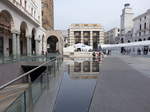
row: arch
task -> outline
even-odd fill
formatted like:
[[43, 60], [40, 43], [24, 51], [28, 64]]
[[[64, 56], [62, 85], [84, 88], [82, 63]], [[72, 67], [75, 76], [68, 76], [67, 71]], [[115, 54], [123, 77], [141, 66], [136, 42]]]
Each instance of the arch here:
[[150, 40], [150, 38], [149, 36], [147, 40]]
[[49, 36], [47, 40], [47, 49], [48, 53], [53, 53], [60, 52], [56, 50], [58, 50], [57, 47], [58, 38], [56, 36], [52, 35], [53, 36]]
[[31, 49], [32, 55], [36, 55], [36, 42], [35, 38], [36, 34], [36, 29], [34, 28], [33, 27], [32, 32], [31, 45]]
[[0, 48], [0, 55], [5, 55], [9, 56], [13, 54], [12, 39], [12, 37], [11, 32], [14, 26], [14, 21], [12, 16], [10, 12], [6, 10], [2, 10], [0, 13], [0, 45], [1, 43]]
[[10, 12], [6, 10], [2, 10], [0, 13], [0, 25], [4, 25], [2, 26], [9, 30], [14, 28], [14, 21], [12, 16]]
[[28, 28], [27, 23], [23, 21], [20, 26], [20, 51], [21, 55], [25, 55], [26, 57], [27, 53], [27, 32]]
[[138, 41], [142, 41], [141, 37], [139, 40], [138, 38]]

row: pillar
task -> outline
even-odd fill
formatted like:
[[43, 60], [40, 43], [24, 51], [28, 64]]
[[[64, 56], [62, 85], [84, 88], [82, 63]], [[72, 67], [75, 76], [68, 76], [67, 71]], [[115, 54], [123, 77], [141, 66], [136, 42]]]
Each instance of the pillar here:
[[13, 56], [16, 56], [17, 54], [17, 42], [16, 33], [14, 33], [12, 34], [13, 38], [12, 36], [13, 40]]
[[36, 43], [35, 47], [36, 45], [35, 51], [36, 49], [36, 55], [40, 55], [39, 50], [40, 50], [39, 47], [39, 40], [35, 40], [35, 45]]
[[84, 43], [84, 38], [83, 31], [81, 31], [81, 43], [85, 44]]
[[27, 55], [30, 56], [31, 56], [31, 38], [30, 37], [32, 36], [28, 36], [27, 39]]
[[17, 43], [16, 41], [17, 45], [17, 56], [20, 56], [20, 35], [18, 34], [16, 35], [16, 39]]
[[90, 31], [90, 47], [91, 45], [93, 49], [93, 33], [94, 32]]

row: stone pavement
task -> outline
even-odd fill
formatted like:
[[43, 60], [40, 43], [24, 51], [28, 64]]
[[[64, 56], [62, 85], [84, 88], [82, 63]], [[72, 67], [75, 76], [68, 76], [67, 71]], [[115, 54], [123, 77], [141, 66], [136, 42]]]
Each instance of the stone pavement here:
[[[150, 112], [150, 78], [148, 77], [147, 77], [150, 72], [148, 71], [145, 72], [144, 69], [148, 70], [149, 65], [149, 59], [142, 58], [124, 57], [106, 57], [101, 67], [101, 73], [98, 78], [97, 85], [91, 106], [90, 111], [91, 112]], [[146, 73], [147, 75], [144, 74]]]

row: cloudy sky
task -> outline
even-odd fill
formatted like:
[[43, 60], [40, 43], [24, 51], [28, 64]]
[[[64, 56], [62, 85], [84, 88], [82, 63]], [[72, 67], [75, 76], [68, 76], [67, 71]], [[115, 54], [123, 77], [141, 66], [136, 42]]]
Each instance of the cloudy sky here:
[[125, 3], [130, 3], [133, 10], [135, 14], [134, 16], [136, 16], [144, 12], [148, 9], [150, 9], [150, 0], [54, 0], [55, 25], [55, 29], [59, 29], [63, 30], [67, 29], [70, 24], [75, 23], [99, 23], [103, 25], [106, 31], [112, 28], [113, 27], [119, 26], [120, 22], [120, 16]]

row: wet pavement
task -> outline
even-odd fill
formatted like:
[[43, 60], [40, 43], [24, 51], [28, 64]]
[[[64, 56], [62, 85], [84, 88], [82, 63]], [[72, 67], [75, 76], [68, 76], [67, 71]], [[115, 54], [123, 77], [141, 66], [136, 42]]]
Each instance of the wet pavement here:
[[[129, 62], [129, 58], [123, 57], [108, 57], [106, 58], [105, 58], [101, 68], [101, 77], [98, 77], [97, 85], [90, 109], [90, 112], [150, 112], [150, 78], [144, 75], [143, 76], [144, 72], [141, 72], [141, 69], [134, 69], [136, 68], [130, 65], [136, 61], [137, 64], [137, 61], [132, 57], [130, 57], [130, 61]], [[147, 65], [145, 60], [145, 66], [149, 65], [148, 64], [147, 62]], [[140, 63], [138, 63], [138, 64], [140, 67]]]
[[96, 88], [97, 77], [100, 73], [99, 62], [99, 60], [87, 59], [82, 58], [80, 59], [69, 60], [68, 62], [65, 62], [64, 77], [63, 77], [59, 92], [58, 93], [55, 105], [54, 110], [53, 112], [88, 112], [91, 104], [92, 98], [94, 94], [95, 86]]

